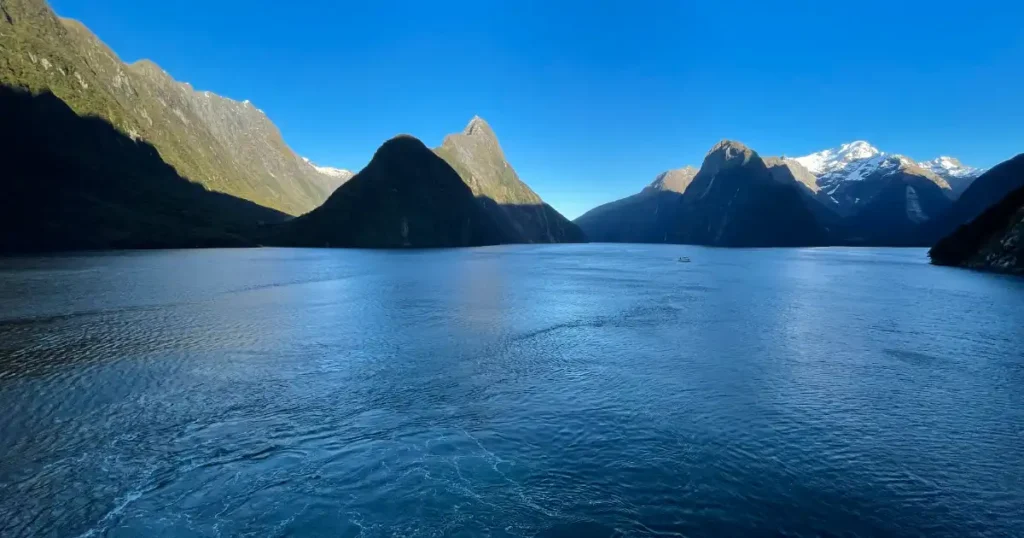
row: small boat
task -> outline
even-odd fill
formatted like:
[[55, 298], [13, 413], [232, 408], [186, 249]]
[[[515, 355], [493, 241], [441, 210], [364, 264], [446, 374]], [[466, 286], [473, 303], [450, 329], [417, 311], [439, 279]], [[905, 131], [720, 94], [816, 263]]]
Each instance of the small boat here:
[[687, 257], [683, 256], [685, 257], [680, 257], [678, 258], [678, 262], [683, 263], [688, 263], [691, 261], [689, 257]]

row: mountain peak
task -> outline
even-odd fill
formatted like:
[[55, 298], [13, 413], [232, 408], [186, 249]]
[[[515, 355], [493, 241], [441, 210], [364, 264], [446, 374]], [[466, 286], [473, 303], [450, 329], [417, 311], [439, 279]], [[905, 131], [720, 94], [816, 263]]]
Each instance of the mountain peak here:
[[474, 115], [474, 116], [467, 125], [463, 132], [463, 134], [470, 136], [475, 135], [480, 135], [494, 137], [494, 132], [487, 122], [478, 115]]
[[821, 175], [844, 169], [851, 163], [886, 155], [881, 151], [863, 139], [843, 144], [836, 148], [832, 148], [794, 159], [815, 175]]
[[661, 173], [656, 178], [645, 190], [663, 191], [683, 193], [700, 170], [692, 166], [685, 166], [687, 167], [669, 170]]
[[862, 140], [858, 140], [846, 144], [842, 144], [839, 149], [838, 154], [848, 157], [851, 160], [856, 159], [867, 158], [882, 153], [879, 149], [873, 146], [869, 142]]
[[702, 167], [708, 165], [710, 160], [718, 164], [736, 164], [743, 165], [750, 161], [752, 158], [757, 156], [756, 152], [749, 148], [739, 141], [724, 139], [713, 146], [706, 156]]
[[717, 151], [724, 150], [727, 152], [743, 152], [750, 151], [750, 149], [742, 143], [738, 141], [727, 139], [723, 139], [713, 146], [709, 152], [709, 153], [713, 153]]

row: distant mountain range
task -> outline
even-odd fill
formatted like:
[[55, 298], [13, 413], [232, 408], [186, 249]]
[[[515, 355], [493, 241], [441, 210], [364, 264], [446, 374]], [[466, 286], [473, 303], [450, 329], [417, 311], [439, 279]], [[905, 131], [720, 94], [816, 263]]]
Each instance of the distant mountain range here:
[[0, 251], [217, 246], [276, 245], [367, 247], [436, 247], [592, 241], [682, 243], [732, 247], [840, 245], [929, 246], [948, 236], [931, 251], [935, 262], [1010, 270], [1019, 251], [1018, 191], [1024, 184], [1018, 158], [987, 171], [967, 166], [948, 156], [920, 162], [857, 141], [801, 157], [763, 157], [737, 141], [724, 140], [710, 149], [699, 168], [687, 167], [663, 172], [635, 195], [597, 207], [571, 222], [542, 200], [514, 171], [489, 124], [478, 116], [432, 151], [412, 136], [399, 136], [384, 143], [361, 172], [319, 166], [293, 153], [268, 117], [248, 101], [233, 101], [176, 81], [150, 61], [125, 64], [79, 22], [57, 17], [42, 0], [4, 0], [0, 7], [0, 88], [5, 196], [0, 198]]
[[[947, 212], [958, 194], [949, 182], [963, 190], [984, 171], [964, 166], [951, 157], [942, 157], [920, 164], [902, 155], [885, 153], [862, 140], [798, 158], [767, 157], [762, 160], [777, 183], [794, 186], [823, 231], [825, 244], [864, 245], [929, 245], [934, 238], [923, 231], [922, 224]], [[680, 242], [674, 231], [685, 216], [664, 194], [656, 204], [649, 188], [639, 194], [597, 208], [576, 219], [590, 240], [624, 242]]]

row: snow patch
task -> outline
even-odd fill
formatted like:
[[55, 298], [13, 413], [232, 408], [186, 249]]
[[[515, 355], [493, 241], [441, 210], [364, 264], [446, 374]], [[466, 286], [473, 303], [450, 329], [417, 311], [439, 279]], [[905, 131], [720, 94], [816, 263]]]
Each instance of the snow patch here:
[[319, 173], [323, 175], [335, 178], [341, 178], [346, 179], [351, 178], [354, 174], [349, 170], [330, 167], [324, 167], [318, 166], [307, 158], [302, 157], [303, 161], [314, 169]]
[[985, 169], [977, 168], [962, 164], [958, 159], [948, 156], [941, 156], [935, 159], [918, 163], [921, 168], [928, 170], [944, 178], [973, 178], [979, 176], [986, 171]]

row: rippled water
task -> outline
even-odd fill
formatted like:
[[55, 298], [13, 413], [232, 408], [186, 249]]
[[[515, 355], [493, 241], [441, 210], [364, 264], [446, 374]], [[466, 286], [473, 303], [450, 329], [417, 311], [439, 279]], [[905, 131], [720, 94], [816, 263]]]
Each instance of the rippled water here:
[[169, 251], [0, 260], [0, 532], [1, 536], [655, 536], [716, 535], [1009, 536], [1024, 532], [1024, 280], [928, 266], [920, 249], [721, 250], [665, 246], [581, 245], [412, 252], [297, 250]]

